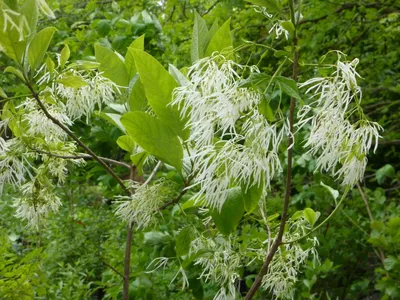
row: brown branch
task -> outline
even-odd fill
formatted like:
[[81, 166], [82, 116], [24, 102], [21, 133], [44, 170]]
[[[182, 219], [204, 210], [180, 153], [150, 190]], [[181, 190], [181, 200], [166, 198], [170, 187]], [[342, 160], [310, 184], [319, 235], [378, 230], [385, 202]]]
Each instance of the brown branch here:
[[[93, 157], [87, 154], [69, 155], [62, 155], [56, 154], [49, 152], [41, 150], [35, 149], [31, 149], [35, 152], [45, 154], [53, 157], [65, 159], [83, 159], [87, 160], [89, 159], [93, 159]], [[127, 168], [132, 168], [130, 167], [132, 166], [127, 163], [122, 162], [107, 158], [99, 156], [99, 158], [105, 162], [116, 165], [121, 166]]]
[[[289, 147], [288, 150], [285, 195], [279, 230], [277, 235], [271, 248], [261, 269], [257, 275], [256, 278], [244, 299], [248, 300], [252, 299], [261, 285], [263, 277], [268, 273], [269, 266], [273, 258], [282, 242], [283, 235], [287, 219], [288, 209], [290, 201], [292, 182], [292, 167], [293, 145], [294, 141], [293, 137], [294, 133], [294, 119], [295, 99], [291, 97], [289, 113], [289, 134], [288, 143]], [[296, 82], [298, 78], [299, 62], [298, 51], [296, 49], [294, 53], [292, 77]], [[289, 2], [291, 12], [291, 17], [293, 24], [295, 24], [294, 9], [294, 4], [293, 0]], [[293, 39], [293, 48], [297, 49], [298, 40], [295, 32]]]
[[57, 119], [50, 114], [40, 99], [39, 95], [33, 88], [31, 84], [28, 81], [26, 84], [40, 108], [44, 113], [48, 119], [49, 119], [56, 125], [62, 129], [69, 136], [95, 160], [116, 180], [121, 187], [126, 193], [126, 194], [130, 194], [129, 189], [125, 185], [121, 178], [98, 156], [87, 146], [77, 137], [76, 137], [72, 131]]
[[107, 261], [102, 260], [103, 264], [110, 268], [112, 270], [117, 274], [123, 278], [124, 278], [124, 275], [115, 268], [106, 262]]

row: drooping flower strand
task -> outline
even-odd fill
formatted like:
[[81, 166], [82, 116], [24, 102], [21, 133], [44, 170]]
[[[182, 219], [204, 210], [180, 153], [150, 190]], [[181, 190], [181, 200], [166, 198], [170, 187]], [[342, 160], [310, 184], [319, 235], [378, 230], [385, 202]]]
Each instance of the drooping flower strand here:
[[[351, 62], [343, 62], [338, 60], [335, 72], [329, 78], [314, 78], [303, 83], [300, 87], [310, 86], [306, 92], [315, 94], [310, 98], [315, 99], [311, 104], [299, 110], [297, 127], [302, 128], [306, 123], [311, 123], [311, 133], [304, 147], [309, 148], [309, 153], [317, 156], [317, 170], [328, 172], [342, 180], [342, 185], [354, 185], [363, 178], [367, 160], [366, 156], [374, 143], [376, 149], [382, 128], [378, 123], [367, 121], [360, 105], [362, 96], [361, 90], [357, 83], [358, 74], [355, 69], [358, 63], [357, 58]], [[359, 118], [357, 122], [351, 124], [351, 119], [355, 118], [356, 112]], [[309, 116], [309, 112], [314, 112], [314, 116]]]

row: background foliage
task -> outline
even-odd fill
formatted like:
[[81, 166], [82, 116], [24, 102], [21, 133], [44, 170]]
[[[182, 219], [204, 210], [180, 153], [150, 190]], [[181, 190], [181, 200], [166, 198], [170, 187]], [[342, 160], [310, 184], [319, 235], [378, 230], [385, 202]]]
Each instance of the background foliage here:
[[[303, 1], [303, 18], [300, 24], [300, 61], [318, 63], [319, 58], [330, 50], [336, 49], [348, 54], [349, 59], [360, 58], [359, 72], [362, 77], [363, 105], [369, 118], [379, 122], [385, 129], [377, 152], [369, 157], [369, 164], [362, 186], [363, 190], [355, 189], [340, 213], [318, 232], [320, 265], [309, 262], [296, 285], [295, 299], [398, 299], [400, 295], [400, 249], [399, 156], [398, 152], [399, 138], [400, 51], [397, 44], [400, 39], [400, 6], [398, 1], [310, 1]], [[84, 170], [72, 169], [66, 186], [59, 190], [63, 203], [62, 211], [50, 217], [48, 225], [38, 232], [29, 230], [15, 216], [11, 204], [14, 191], [10, 187], [0, 201], [0, 299], [121, 299], [122, 281], [116, 271], [122, 272], [123, 250], [127, 228], [115, 217], [111, 196], [118, 187], [110, 175], [104, 175], [95, 163], [88, 162]], [[71, 49], [72, 60], [93, 59], [95, 43], [125, 55], [127, 48], [134, 39], [145, 34], [145, 49], [165, 65], [173, 62], [178, 68], [190, 64], [191, 30], [195, 11], [204, 17], [209, 27], [217, 20], [220, 25], [230, 17], [235, 46], [244, 41], [252, 41], [276, 47], [285, 40], [276, 40], [274, 34], [269, 32], [271, 25], [247, 3], [240, 0], [222, 1], [175, 0], [171, 1], [78, 1], [65, 0], [61, 1], [48, 1], [56, 16], [56, 20], [40, 20], [40, 27], [53, 26], [58, 28], [50, 50], [58, 54], [65, 44]], [[148, 273], [148, 263], [159, 256], [176, 257], [184, 240], [176, 234], [189, 223], [196, 227], [198, 211], [193, 207], [183, 211], [176, 205], [171, 211], [165, 211], [159, 224], [148, 231], [135, 233], [131, 258], [133, 270], [131, 288], [131, 299], [212, 299], [218, 288], [199, 279], [201, 269], [191, 264], [189, 276], [190, 287], [182, 291], [180, 281], [171, 281], [178, 269], [173, 267]], [[334, 183], [319, 173], [314, 173], [315, 161], [302, 153], [299, 142], [294, 150], [295, 167], [291, 213], [308, 206], [326, 215], [333, 209], [331, 197], [323, 187], [312, 186], [312, 182]], [[98, 116], [92, 120], [91, 128], [78, 123], [73, 129], [97, 154], [122, 160], [125, 154], [115, 142], [122, 132]], [[258, 63], [261, 70], [272, 70], [280, 59], [271, 51], [250, 46], [239, 52], [243, 62]], [[281, 210], [283, 185], [279, 180], [266, 198], [268, 214], [272, 216]], [[255, 223], [241, 228], [244, 246], [255, 238], [266, 239], [265, 230]], [[25, 94], [25, 90], [16, 84], [14, 76], [8, 73], [0, 75], [2, 87], [7, 94]], [[244, 281], [240, 283], [240, 290], [246, 292], [262, 262], [243, 270]], [[175, 171], [162, 168], [156, 176], [165, 176], [183, 185]], [[314, 71], [309, 66], [301, 69], [300, 82]], [[0, 53], [0, 67], [3, 71], [9, 60]], [[268, 294], [259, 292], [258, 299], [269, 299]]]

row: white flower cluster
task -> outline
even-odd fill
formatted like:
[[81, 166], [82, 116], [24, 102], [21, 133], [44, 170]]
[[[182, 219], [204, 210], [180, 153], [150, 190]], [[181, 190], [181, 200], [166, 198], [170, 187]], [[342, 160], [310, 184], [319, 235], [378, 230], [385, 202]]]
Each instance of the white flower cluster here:
[[74, 76], [78, 76], [82, 81], [82, 86], [76, 87], [66, 86], [62, 83], [55, 84], [53, 93], [65, 101], [65, 113], [72, 119], [77, 119], [86, 115], [87, 121], [97, 105], [100, 109], [103, 103], [106, 105], [114, 102], [114, 97], [115, 91], [118, 91], [117, 86], [111, 81], [98, 73], [92, 77], [84, 76], [77, 72], [73, 72]]
[[13, 205], [16, 209], [16, 216], [20, 218], [24, 219], [28, 221], [28, 226], [32, 228], [38, 229], [40, 225], [44, 222], [47, 216], [51, 212], [56, 212], [61, 204], [60, 200], [51, 190], [51, 186], [44, 185], [35, 180], [33, 180], [26, 183], [21, 187], [22, 197], [15, 199]]
[[[366, 156], [374, 143], [376, 148], [378, 144], [379, 132], [382, 128], [378, 123], [367, 121], [360, 106], [362, 94], [357, 82], [358, 73], [354, 70], [359, 60], [355, 59], [351, 62], [337, 62], [336, 70], [331, 78], [314, 78], [303, 83], [300, 87], [309, 86], [307, 93], [313, 92], [317, 100], [301, 109], [298, 114], [299, 120], [297, 126], [301, 127], [311, 121], [311, 133], [305, 146], [310, 148], [309, 153], [317, 156], [317, 169], [331, 173], [338, 178], [342, 179], [342, 185], [354, 185], [363, 178], [367, 160]], [[350, 117], [354, 118], [356, 112], [362, 117], [354, 123], [350, 123]], [[315, 112], [312, 117], [306, 117], [311, 110]]]
[[189, 70], [190, 84], [177, 88], [174, 93], [173, 105], [180, 107], [182, 118], [188, 118], [187, 126], [191, 129], [188, 141], [191, 148], [190, 158], [194, 163], [194, 172], [196, 185], [200, 185], [200, 191], [195, 195], [195, 199], [200, 199], [204, 194], [207, 204], [220, 210], [227, 196], [227, 190], [231, 184], [250, 186], [260, 185], [263, 180], [268, 188], [271, 179], [282, 170], [277, 153], [280, 144], [287, 131], [286, 125], [279, 128], [277, 124], [271, 124], [258, 112], [257, 107], [261, 100], [261, 95], [250, 89], [240, 86], [243, 82], [240, 74], [245, 71], [252, 73], [258, 72], [257, 68], [242, 66], [224, 58], [221, 54], [199, 60]]
[[221, 287], [215, 296], [213, 300], [220, 300], [235, 299], [236, 294], [235, 281], [240, 278], [239, 269], [241, 266], [241, 255], [233, 248], [232, 241], [218, 234], [214, 239], [208, 238], [200, 237], [192, 241], [190, 245], [190, 250], [189, 255], [201, 252], [206, 252], [195, 259], [195, 265], [200, 265], [203, 269], [200, 278], [204, 278], [205, 281], [210, 281], [217, 284]]
[[159, 207], [174, 194], [174, 188], [173, 183], [165, 180], [157, 180], [153, 185], [134, 183], [133, 188], [136, 192], [130, 197], [119, 197], [125, 200], [116, 201], [117, 205], [118, 205], [114, 213], [123, 220], [131, 224], [135, 222], [137, 228], [146, 228], [158, 222], [156, 216], [159, 211]]

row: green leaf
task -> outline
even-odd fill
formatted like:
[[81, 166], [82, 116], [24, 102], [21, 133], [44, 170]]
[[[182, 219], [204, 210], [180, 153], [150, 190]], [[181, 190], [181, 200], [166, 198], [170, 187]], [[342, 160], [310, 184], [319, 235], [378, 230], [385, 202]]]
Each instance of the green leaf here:
[[2, 88], [0, 86], [0, 97], [3, 98], [8, 98], [8, 97]]
[[181, 86], [186, 86], [190, 84], [190, 81], [182, 74], [180, 70], [175, 67], [174, 65], [170, 64], [169, 65], [169, 70], [168, 68], [169, 73], [173, 76], [177, 83]]
[[30, 34], [26, 37], [28, 41], [31, 37], [33, 37], [36, 32], [36, 28], [38, 19], [38, 11], [37, 0], [25, 0], [21, 8], [21, 13], [25, 18], [29, 28], [29, 32]]
[[125, 58], [125, 64], [129, 79], [133, 78], [137, 72], [135, 63], [134, 59], [133, 50], [135, 49], [143, 51], [144, 49], [144, 35], [142, 35], [131, 43], [131, 44], [128, 48]]
[[181, 171], [183, 155], [183, 149], [178, 136], [158, 119], [146, 113], [136, 111], [138, 112], [129, 112], [122, 116], [121, 121], [125, 127], [127, 132], [134, 140], [138, 145], [151, 154], [159, 158], [159, 159]]
[[292, 22], [290, 21], [282, 21], [280, 24], [284, 29], [288, 31], [291, 36], [294, 36], [295, 28]]
[[45, 63], [48, 70], [51, 74], [53, 73], [55, 68], [55, 64], [52, 59], [48, 56], [47, 57]]
[[194, 25], [192, 34], [191, 57], [192, 63], [193, 63], [202, 58], [203, 58], [208, 44], [210, 40], [210, 35], [205, 21], [196, 11], [194, 14], [195, 18], [194, 19]]
[[140, 176], [143, 175], [143, 166], [146, 160], [146, 158], [150, 155], [145, 151], [141, 151], [143, 152], [140, 152], [130, 156], [130, 158], [132, 162], [136, 167], [138, 171], [138, 175]]
[[386, 177], [393, 178], [395, 175], [395, 170], [393, 166], [389, 164], [384, 165], [384, 166], [377, 170], [375, 175], [378, 183], [379, 184], [381, 185], [385, 180]]
[[390, 271], [394, 269], [395, 269], [396, 265], [400, 265], [400, 263], [398, 259], [396, 257], [392, 256], [388, 256], [384, 261], [384, 266], [385, 270]]
[[99, 71], [103, 72], [103, 76], [110, 79], [116, 84], [124, 87], [128, 86], [129, 82], [129, 77], [123, 60], [120, 56], [110, 49], [97, 44], [95, 46], [95, 53], [96, 59], [100, 64]]
[[271, 107], [268, 102], [264, 99], [263, 99], [258, 106], [258, 109], [261, 114], [269, 121], [272, 122], [276, 121], [276, 119], [274, 115], [274, 113]]
[[133, 138], [131, 136], [127, 135], [122, 135], [124, 136], [120, 136], [117, 140], [117, 143], [120, 148], [130, 153], [132, 153], [135, 147], [135, 143]]
[[65, 64], [68, 60], [70, 56], [70, 50], [68, 45], [65, 45], [61, 52], [60, 60], [60, 64], [61, 68], [64, 68]]
[[264, 182], [263, 180], [259, 186], [256, 184], [246, 189], [247, 188], [243, 186], [241, 187], [243, 195], [244, 206], [245, 210], [249, 213], [253, 212], [257, 207], [263, 193], [264, 187]]
[[318, 220], [319, 216], [319, 214], [314, 211], [314, 210], [310, 208], [307, 208], [303, 210], [304, 216], [308, 223], [312, 226], [314, 226], [315, 222]]
[[32, 40], [29, 46], [28, 51], [28, 59], [29, 65], [32, 70], [36, 70], [42, 63], [47, 50], [50, 44], [52, 38], [57, 28], [52, 27], [48, 27], [38, 32]]
[[143, 51], [134, 49], [133, 51], [135, 63], [140, 76], [140, 79], [143, 84], [144, 88], [149, 104], [161, 121], [173, 130], [176, 134], [181, 136], [185, 141], [188, 135], [188, 130], [184, 130], [185, 123], [180, 117], [178, 109], [169, 105], [172, 99], [172, 91], [178, 86], [175, 80], [155, 58]]
[[12, 73], [18, 77], [24, 82], [25, 82], [25, 79], [22, 72], [18, 69], [15, 68], [11, 66], [8, 66], [4, 71], [5, 73], [10, 72], [8, 73]]
[[284, 50], [278, 50], [274, 52], [274, 56], [278, 58], [290, 55], [290, 53]]
[[123, 132], [125, 132], [125, 129], [122, 123], [121, 122], [121, 114], [112, 113], [98, 112], [98, 115], [102, 118], [115, 126], [117, 126]]
[[211, 214], [218, 230], [222, 233], [227, 235], [234, 231], [239, 223], [244, 213], [244, 206], [243, 195], [240, 187], [234, 187], [236, 188], [229, 189], [227, 198], [222, 207], [220, 212], [215, 208]]
[[183, 256], [187, 254], [188, 254], [190, 247], [190, 243], [194, 240], [195, 236], [192, 226], [187, 226], [180, 230], [180, 231], [175, 237], [175, 248], [177, 256]]
[[274, 0], [245, 0], [245, 1], [261, 7], [265, 7], [266, 8], [268, 13], [279, 13], [281, 12], [281, 8], [278, 6], [278, 2]]
[[298, 89], [296, 82], [292, 79], [285, 77], [281, 76], [277, 76], [275, 77], [274, 78], [275, 82], [279, 85], [282, 91], [283, 92], [289, 96], [295, 98], [299, 100], [301, 100], [301, 98], [299, 94]]
[[336, 201], [339, 195], [339, 192], [336, 190], [325, 184], [321, 181], [320, 183], [322, 187], [323, 186], [326, 190], [327, 189], [334, 199]]
[[58, 82], [62, 84], [67, 87], [78, 88], [89, 85], [83, 80], [83, 78], [82, 77], [75, 75], [66, 75], [61, 78], [56, 80]]
[[231, 34], [230, 29], [230, 19], [228, 19], [216, 32], [213, 36], [212, 36], [206, 51], [206, 56], [210, 56], [215, 52], [217, 52], [224, 53], [226, 57], [232, 59], [233, 43]]
[[144, 111], [148, 105], [143, 85], [139, 78], [139, 75], [136, 75], [131, 81], [130, 85], [132, 85], [131, 90], [129, 96], [129, 107], [131, 111]]
[[96, 26], [96, 29], [100, 36], [104, 37], [107, 36], [110, 31], [112, 27], [111, 25], [111, 21], [109, 20], [103, 19], [98, 22]]

